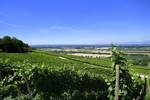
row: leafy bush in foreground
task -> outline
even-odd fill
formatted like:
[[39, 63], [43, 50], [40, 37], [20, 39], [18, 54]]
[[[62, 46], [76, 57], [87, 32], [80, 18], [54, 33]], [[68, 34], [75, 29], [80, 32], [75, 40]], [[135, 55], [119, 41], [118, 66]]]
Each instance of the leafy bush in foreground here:
[[[100, 99], [105, 100], [107, 99], [107, 85], [103, 79], [94, 77], [90, 77], [89, 75], [85, 74], [79, 74], [76, 72], [72, 70], [64, 68], [55, 68], [43, 66], [39, 66], [28, 64], [30, 63], [25, 63], [24, 66], [13, 66], [2, 64], [0, 66], [0, 72], [3, 77], [0, 78], [0, 85], [1, 83], [0, 90], [0, 99], [9, 98], [16, 99], [19, 97], [24, 99], [22, 100], [27, 100], [35, 98], [39, 98], [42, 100], [76, 100], [77, 98], [80, 100], [96, 100]], [[4, 78], [4, 72], [8, 72]]]

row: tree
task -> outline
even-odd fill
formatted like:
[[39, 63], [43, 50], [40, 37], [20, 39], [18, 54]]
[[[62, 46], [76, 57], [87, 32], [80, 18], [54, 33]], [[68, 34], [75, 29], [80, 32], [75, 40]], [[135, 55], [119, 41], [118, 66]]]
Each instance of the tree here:
[[12, 38], [8, 36], [4, 36], [1, 40], [0, 38], [0, 47], [1, 51], [6, 52], [14, 52], [18, 53], [16, 52], [20, 53], [23, 52], [27, 52], [31, 50], [31, 48], [27, 45], [29, 44], [26, 44], [22, 41], [14, 37]]

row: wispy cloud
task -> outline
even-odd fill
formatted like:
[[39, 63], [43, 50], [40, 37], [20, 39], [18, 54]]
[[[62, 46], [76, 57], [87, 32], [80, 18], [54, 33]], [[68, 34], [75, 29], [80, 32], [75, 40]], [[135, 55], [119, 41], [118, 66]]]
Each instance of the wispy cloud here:
[[17, 28], [24, 27], [22, 25], [18, 25], [11, 23], [10, 23], [0, 20], [0, 24], [2, 24], [12, 27]]

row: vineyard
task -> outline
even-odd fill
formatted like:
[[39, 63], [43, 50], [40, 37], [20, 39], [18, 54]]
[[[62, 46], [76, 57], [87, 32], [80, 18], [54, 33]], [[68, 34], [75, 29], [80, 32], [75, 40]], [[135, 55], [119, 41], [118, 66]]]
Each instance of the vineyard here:
[[[114, 100], [115, 82], [115, 75], [114, 70], [112, 64], [113, 63], [109, 58], [99, 59], [101, 58], [96, 58], [82, 57], [52, 52], [41, 51], [35, 50], [36, 51], [25, 53], [0, 53], [0, 100], [78, 100], [76, 99], [83, 100]], [[146, 81], [141, 79], [134, 71], [135, 68], [129, 68], [129, 65], [123, 66], [122, 64], [120, 78], [121, 76], [120, 85], [119, 96], [121, 100], [132, 100], [137, 98], [140, 96], [140, 98], [144, 98], [144, 93], [140, 94], [140, 91], [145, 87]], [[137, 72], [139, 71], [137, 68]]]
[[0, 100], [150, 100], [150, 0], [0, 0]]

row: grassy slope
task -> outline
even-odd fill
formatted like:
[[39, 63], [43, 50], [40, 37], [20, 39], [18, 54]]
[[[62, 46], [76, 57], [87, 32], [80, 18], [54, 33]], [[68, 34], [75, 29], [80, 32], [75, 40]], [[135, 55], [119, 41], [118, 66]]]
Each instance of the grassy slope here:
[[[25, 61], [23, 60], [28, 60], [28, 62], [36, 64], [42, 65], [43, 63], [49, 66], [51, 66], [64, 67], [62, 66], [73, 68], [76, 70], [81, 72], [82, 73], [87, 73], [91, 75], [93, 75], [99, 77], [99, 76], [111, 78], [112, 71], [107, 69], [107, 70], [100, 67], [89, 65], [91, 64], [86, 64], [83, 62], [79, 62], [74, 60], [66, 59], [61, 59], [60, 56], [63, 57], [71, 57], [78, 60], [86, 61], [92, 64], [96, 64], [95, 63], [98, 65], [109, 66], [111, 63], [111, 61], [106, 59], [97, 59], [89, 58], [78, 57], [61, 54], [58, 54], [50, 52], [51, 53], [46, 52], [42, 51], [44, 52], [34, 51], [36, 52], [22, 53], [0, 53], [0, 59], [1, 61], [5, 59], [10, 59], [10, 63], [21, 62]], [[134, 72], [141, 73], [146, 75], [150, 75], [150, 70], [148, 69], [142, 68], [138, 68], [141, 66], [134, 66], [130, 68], [136, 71]], [[147, 92], [145, 99], [145, 100], [149, 100], [149, 98], [150, 92]], [[148, 83], [149, 84], [150, 84], [149, 80]], [[96, 63], [98, 62], [100, 63]], [[149, 91], [150, 90], [146, 90]], [[104, 63], [101, 63], [102, 62]]]
[[[84, 57], [69, 55], [56, 53], [54, 52], [43, 52], [49, 54], [49, 55], [60, 56], [69, 58], [77, 60], [84, 62], [88, 62], [90, 64], [101, 66], [108, 67], [106, 68], [111, 68], [112, 63], [110, 59], [111, 58], [104, 58], [106, 59], [102, 58], [94, 58]], [[150, 77], [150, 68], [147, 67], [147, 68], [144, 66], [133, 65], [129, 67], [129, 71], [131, 69], [133, 71], [137, 73], [145, 75], [149, 75]], [[141, 58], [136, 56], [135, 58], [134, 56], [134, 59], [137, 58], [143, 59]], [[130, 57], [128, 58], [127, 56], [127, 59], [132, 59]]]
[[[1, 59], [5, 59], [9, 58], [11, 61], [12, 62], [21, 62], [25, 60], [27, 60], [31, 63], [43, 64], [43, 63], [48, 65], [51, 66], [60, 66], [60, 67], [65, 65], [66, 66], [70, 67], [74, 66], [75, 69], [79, 69], [84, 71], [100, 73], [104, 71], [109, 72], [111, 71], [105, 70], [104, 69], [99, 67], [99, 68], [95, 66], [91, 66], [94, 65], [106, 67], [109, 67], [111, 69], [110, 67], [112, 63], [110, 59], [108, 57], [107, 59], [93, 58], [84, 57], [69, 55], [56, 53], [54, 52], [37, 51], [33, 51], [35, 52], [23, 53], [0, 53], [0, 57]], [[130, 69], [131, 69], [138, 73], [146, 75], [150, 75], [150, 68], [145, 68], [141, 66], [131, 66]], [[70, 58], [72, 59], [67, 60], [59, 58], [61, 57], [65, 57]], [[88, 64], [82, 64], [86, 62], [90, 63]], [[79, 62], [80, 61], [82, 62]]]
[[150, 68], [148, 66], [148, 68], [141, 66], [131, 66], [130, 69], [131, 69], [137, 73], [148, 76], [150, 76]]
[[32, 63], [35, 64], [40, 64], [38, 65], [46, 64], [47, 66], [62, 67], [67, 67], [77, 70], [75, 71], [80, 71], [82, 73], [88, 73], [92, 75], [99, 76], [107, 77], [108, 76], [110, 77], [112, 73], [112, 71], [110, 70], [95, 66], [89, 65], [90, 64], [85, 64], [81, 62], [65, 59], [61, 59], [60, 56], [61, 55], [54, 55], [56, 56], [48, 54], [47, 54], [44, 52], [39, 52], [35, 51], [37, 52], [21, 53], [0, 53], [0, 58], [1, 60], [8, 59], [9, 59], [9, 62], [13, 64], [17, 62], [24, 62], [22, 61], [26, 60], [32, 64]]
[[112, 65], [111, 59], [109, 58], [99, 58], [85, 57], [80, 56], [68, 55], [63, 53], [49, 52], [51, 51], [47, 52], [42, 52], [50, 55], [59, 56], [65, 57], [70, 59], [79, 61], [84, 62], [88, 62], [90, 64], [96, 65], [100, 66], [109, 67]]

